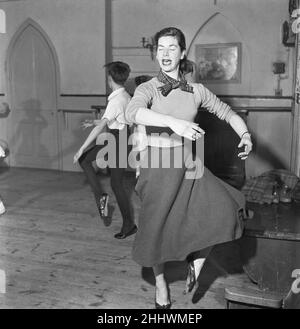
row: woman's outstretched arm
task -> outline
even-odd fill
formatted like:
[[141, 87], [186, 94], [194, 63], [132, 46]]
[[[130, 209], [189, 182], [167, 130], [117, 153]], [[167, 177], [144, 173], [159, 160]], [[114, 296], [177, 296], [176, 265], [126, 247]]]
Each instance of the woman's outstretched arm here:
[[230, 117], [229, 123], [233, 129], [238, 135], [241, 139], [241, 140], [238, 146], [239, 148], [244, 146], [244, 151], [238, 154], [239, 157], [243, 160], [245, 160], [252, 149], [252, 145], [251, 136], [248, 130], [247, 126], [244, 121], [240, 116], [235, 113]]

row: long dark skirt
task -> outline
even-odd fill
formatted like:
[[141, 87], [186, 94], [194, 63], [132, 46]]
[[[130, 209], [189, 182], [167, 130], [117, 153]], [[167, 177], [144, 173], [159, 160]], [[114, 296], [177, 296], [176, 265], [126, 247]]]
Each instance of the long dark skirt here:
[[133, 247], [133, 259], [139, 264], [146, 267], [151, 267], [168, 261], [183, 260], [190, 254], [210, 246], [240, 238], [243, 230], [243, 210], [245, 206], [245, 199], [242, 193], [219, 179], [200, 163], [192, 170], [186, 167], [191, 167], [190, 154], [186, 153], [182, 158], [181, 168], [176, 168], [178, 165], [163, 169], [166, 158], [171, 154], [171, 165], [175, 152], [184, 147], [171, 148], [167, 151], [158, 148], [148, 147], [146, 154], [159, 150], [160, 156], [158, 168], [150, 168], [150, 156], [146, 157], [141, 169], [140, 175], [135, 189], [141, 198], [141, 207], [138, 228]]

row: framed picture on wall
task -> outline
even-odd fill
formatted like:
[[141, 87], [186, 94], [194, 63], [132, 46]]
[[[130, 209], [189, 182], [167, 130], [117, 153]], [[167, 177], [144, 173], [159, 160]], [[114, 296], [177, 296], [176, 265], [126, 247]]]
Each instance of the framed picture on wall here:
[[213, 83], [241, 83], [241, 43], [219, 43], [217, 44], [199, 44], [195, 45], [196, 78], [198, 82]]

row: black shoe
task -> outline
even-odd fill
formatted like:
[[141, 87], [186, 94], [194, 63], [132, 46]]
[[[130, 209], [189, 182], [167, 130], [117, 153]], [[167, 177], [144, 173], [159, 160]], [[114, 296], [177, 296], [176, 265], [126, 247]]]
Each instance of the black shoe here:
[[114, 235], [115, 238], [120, 239], [124, 239], [131, 235], [135, 234], [137, 231], [137, 226], [135, 225], [134, 224], [133, 228], [126, 233], [123, 233], [122, 231]]
[[184, 292], [185, 294], [191, 292], [195, 286], [197, 280], [196, 279], [195, 273], [194, 262], [192, 261], [191, 260], [188, 264], [188, 272], [186, 282], [186, 288]]
[[108, 216], [108, 203], [109, 197], [107, 193], [103, 193], [100, 199], [99, 206], [99, 212], [101, 217], [104, 218]]
[[158, 309], [170, 309], [171, 307], [171, 302], [167, 303], [168, 304], [161, 305], [155, 301], [155, 308]]

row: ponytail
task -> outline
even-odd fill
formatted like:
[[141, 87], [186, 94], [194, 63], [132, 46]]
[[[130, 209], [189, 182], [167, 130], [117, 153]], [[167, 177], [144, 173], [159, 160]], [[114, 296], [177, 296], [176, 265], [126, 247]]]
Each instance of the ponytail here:
[[180, 62], [180, 64], [179, 69], [181, 73], [185, 75], [189, 73], [193, 73], [194, 69], [194, 63], [191, 61], [187, 59], [186, 54], [183, 59]]

